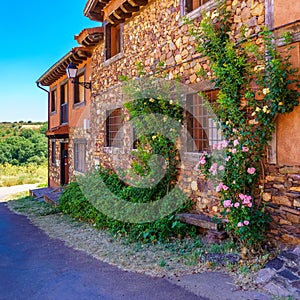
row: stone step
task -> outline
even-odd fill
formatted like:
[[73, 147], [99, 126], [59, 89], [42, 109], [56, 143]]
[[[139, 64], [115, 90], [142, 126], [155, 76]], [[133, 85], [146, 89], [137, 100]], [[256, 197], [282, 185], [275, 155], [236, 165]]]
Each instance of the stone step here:
[[43, 199], [44, 197], [44, 201], [54, 206], [57, 206], [59, 202], [59, 199], [61, 195], [61, 192], [52, 192], [44, 194]]
[[47, 187], [48, 188], [42, 188], [38, 189], [30, 190], [30, 195], [34, 197], [36, 199], [42, 199], [46, 202], [54, 206], [57, 206], [61, 195], [63, 190], [61, 187], [55, 189]]

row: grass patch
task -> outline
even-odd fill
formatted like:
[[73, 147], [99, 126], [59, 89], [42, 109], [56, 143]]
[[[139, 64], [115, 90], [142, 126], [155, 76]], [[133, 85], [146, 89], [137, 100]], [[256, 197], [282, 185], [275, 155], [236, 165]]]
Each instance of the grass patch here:
[[14, 196], [16, 200], [11, 200], [8, 202], [8, 206], [14, 210], [12, 211], [14, 211], [19, 214], [23, 214], [30, 217], [31, 216], [39, 217], [40, 216], [44, 216], [60, 212], [56, 208], [47, 203], [42, 200], [37, 200], [30, 196], [25, 196], [24, 194], [26, 193], [21, 193], [14, 195]]
[[44, 184], [47, 179], [47, 164], [38, 165], [34, 164], [30, 164], [22, 166], [18, 166], [5, 163], [6, 164], [0, 164], [0, 187], [7, 187], [16, 185], [29, 184], [33, 184], [37, 183]]

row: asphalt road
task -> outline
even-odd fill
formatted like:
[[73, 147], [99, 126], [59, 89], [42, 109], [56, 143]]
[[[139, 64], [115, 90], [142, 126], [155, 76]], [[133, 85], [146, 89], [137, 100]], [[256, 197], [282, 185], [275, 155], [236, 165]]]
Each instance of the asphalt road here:
[[49, 238], [45, 233], [30, 223], [26, 217], [14, 214], [5, 207], [5, 203], [0, 203], [0, 300], [39, 300], [56, 299], [63, 300], [74, 299], [79, 300], [84, 299], [91, 300], [96, 299], [161, 300], [184, 300], [206, 299], [190, 292], [162, 278], [154, 278], [146, 275], [127, 272], [97, 260], [83, 252], [75, 250], [64, 245], [62, 241]]

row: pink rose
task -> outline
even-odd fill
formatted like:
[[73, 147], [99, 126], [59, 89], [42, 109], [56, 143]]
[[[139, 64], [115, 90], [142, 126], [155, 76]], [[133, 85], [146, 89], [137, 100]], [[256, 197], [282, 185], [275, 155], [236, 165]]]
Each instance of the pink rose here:
[[221, 144], [223, 148], [226, 148], [228, 146], [229, 142], [227, 140], [223, 140]]
[[243, 204], [249, 204], [251, 202], [252, 198], [250, 195], [245, 195], [241, 194], [239, 195], [243, 195], [243, 198], [240, 198], [243, 200]]
[[224, 191], [228, 190], [228, 186], [227, 186], [223, 184], [222, 188], [224, 189], [222, 190], [226, 190]]
[[200, 162], [199, 160], [200, 164], [204, 165], [206, 162], [205, 157], [201, 157]]
[[249, 148], [244, 146], [242, 148], [242, 152], [248, 152], [249, 150]]
[[229, 162], [228, 161], [230, 160], [231, 156], [227, 156], [225, 159], [225, 161]]
[[216, 191], [219, 192], [223, 189], [224, 190], [226, 190], [224, 191], [228, 190], [228, 186], [224, 185], [222, 182], [220, 183], [219, 184], [216, 188]]
[[234, 204], [234, 208], [235, 206], [236, 208], [240, 206], [240, 204], [241, 203], [237, 202]]
[[216, 188], [216, 192], [220, 192], [222, 188], [223, 183], [220, 183]]
[[247, 220], [246, 220], [242, 223], [244, 223], [244, 225], [248, 226], [249, 225], [249, 221]]
[[236, 146], [240, 143], [239, 142], [236, 138], [236, 140], [234, 140], [233, 145]]
[[223, 205], [226, 209], [228, 207], [232, 207], [233, 205], [232, 206], [231, 200], [225, 200], [223, 203]]
[[251, 167], [247, 169], [247, 172], [250, 174], [254, 174], [256, 170], [254, 167]]
[[241, 222], [240, 221], [237, 225], [237, 227], [243, 227], [245, 225]]
[[233, 147], [232, 152], [234, 155], [237, 151], [237, 149], [235, 148], [234, 149]]
[[217, 173], [217, 166], [218, 168], [217, 163], [213, 163], [209, 170], [213, 175], [216, 175]]

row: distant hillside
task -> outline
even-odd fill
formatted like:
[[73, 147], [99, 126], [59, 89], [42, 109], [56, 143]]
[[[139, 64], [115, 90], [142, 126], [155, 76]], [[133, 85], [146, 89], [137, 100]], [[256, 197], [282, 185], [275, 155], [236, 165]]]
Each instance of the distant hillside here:
[[22, 121], [18, 122], [0, 122], [0, 139], [4, 140], [9, 137], [12, 136], [19, 136], [22, 130], [25, 129], [31, 129], [37, 132], [41, 133], [45, 133], [48, 127], [47, 122], [25, 122]]
[[48, 126], [46, 122], [25, 122], [21, 121], [12, 123], [8, 122], [0, 122], [0, 164], [9, 163], [15, 165], [24, 165], [29, 163], [33, 163], [40, 164], [46, 161], [48, 156], [47, 141], [45, 134]]

